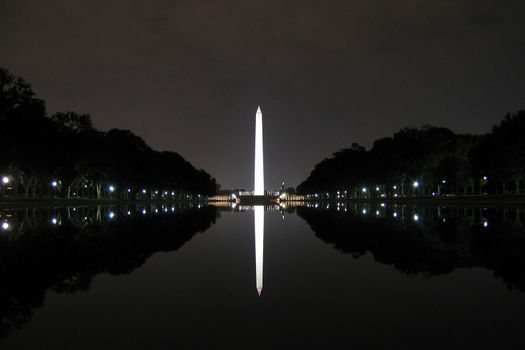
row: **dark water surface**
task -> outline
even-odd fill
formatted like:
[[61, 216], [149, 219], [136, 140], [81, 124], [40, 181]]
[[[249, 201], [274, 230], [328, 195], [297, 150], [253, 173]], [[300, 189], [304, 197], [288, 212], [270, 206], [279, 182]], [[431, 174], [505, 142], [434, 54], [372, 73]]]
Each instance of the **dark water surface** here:
[[202, 348], [285, 349], [305, 348], [324, 349], [362, 348], [369, 349], [522, 349], [525, 343], [525, 210], [518, 208], [448, 207], [423, 207], [382, 205], [312, 205], [308, 207], [269, 209], [264, 212], [264, 260], [258, 261], [264, 282], [261, 296], [257, 294], [254, 208], [177, 207], [147, 206], [20, 210], [0, 209], [0, 349], [198, 349]]

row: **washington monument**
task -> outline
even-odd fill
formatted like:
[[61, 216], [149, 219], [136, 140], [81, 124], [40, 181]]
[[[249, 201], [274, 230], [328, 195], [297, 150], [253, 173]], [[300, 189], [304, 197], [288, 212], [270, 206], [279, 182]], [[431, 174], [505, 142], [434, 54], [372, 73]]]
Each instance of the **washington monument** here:
[[[263, 149], [263, 136], [262, 113], [259, 105], [256, 114], [255, 147], [254, 190], [254, 196], [265, 196], [264, 183]], [[256, 267], [256, 286], [258, 294], [261, 295], [263, 284], [263, 259], [264, 237], [264, 207], [260, 205], [254, 207], [254, 219], [255, 241]]]

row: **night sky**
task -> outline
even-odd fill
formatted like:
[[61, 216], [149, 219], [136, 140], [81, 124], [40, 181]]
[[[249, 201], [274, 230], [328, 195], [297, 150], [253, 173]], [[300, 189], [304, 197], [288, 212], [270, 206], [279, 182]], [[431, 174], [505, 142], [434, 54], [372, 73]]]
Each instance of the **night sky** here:
[[208, 171], [225, 187], [253, 188], [253, 166], [255, 110], [261, 104], [264, 121], [266, 188], [277, 188], [282, 181], [295, 186], [306, 177], [317, 162], [355, 141], [369, 147], [376, 138], [390, 135], [402, 127], [428, 124], [448, 127], [457, 132], [485, 133], [507, 113], [525, 108], [525, 2], [521, 0], [380, 0], [224, 1], [216, 0], [160, 1], [56, 1], [0, 0], [0, 65], [31, 82], [38, 96], [45, 99], [50, 113], [68, 110], [91, 114], [96, 127], [105, 130], [112, 128], [131, 129], [156, 149], [177, 151], [195, 165]]

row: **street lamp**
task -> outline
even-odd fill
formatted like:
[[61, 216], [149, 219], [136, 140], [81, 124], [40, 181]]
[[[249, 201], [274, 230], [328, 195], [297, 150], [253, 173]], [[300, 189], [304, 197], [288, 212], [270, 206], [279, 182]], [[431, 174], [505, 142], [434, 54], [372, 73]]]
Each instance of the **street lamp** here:
[[488, 177], [487, 176], [483, 176], [480, 180], [479, 193], [479, 195], [483, 195], [483, 190], [484, 184], [485, 186], [488, 180]]
[[5, 185], [9, 183], [10, 181], [9, 177], [5, 176], [3, 176], [2, 179], [2, 183]]
[[111, 193], [115, 191], [115, 187], [113, 185], [109, 185], [108, 189], [110, 193]]
[[58, 182], [56, 181], [52, 181], [51, 184], [52, 187], [57, 187], [58, 186]]
[[414, 188], [418, 188], [420, 184], [419, 183], [418, 181], [414, 181], [413, 186]]

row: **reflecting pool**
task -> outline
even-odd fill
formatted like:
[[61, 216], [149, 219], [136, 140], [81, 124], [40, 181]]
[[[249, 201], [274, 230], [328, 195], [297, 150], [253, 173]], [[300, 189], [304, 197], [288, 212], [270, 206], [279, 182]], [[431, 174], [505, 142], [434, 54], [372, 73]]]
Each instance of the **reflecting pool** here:
[[405, 206], [390, 204], [309, 203], [300, 207], [281, 207], [134, 205], [119, 207], [89, 207], [0, 209], [0, 349], [33, 349], [178, 348], [189, 349], [212, 348], [288, 349], [293, 348], [338, 349], [355, 347], [371, 349], [521, 348], [525, 343], [525, 210], [521, 207], [479, 207]]

